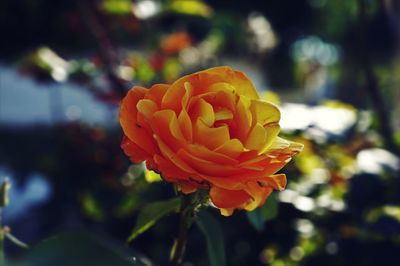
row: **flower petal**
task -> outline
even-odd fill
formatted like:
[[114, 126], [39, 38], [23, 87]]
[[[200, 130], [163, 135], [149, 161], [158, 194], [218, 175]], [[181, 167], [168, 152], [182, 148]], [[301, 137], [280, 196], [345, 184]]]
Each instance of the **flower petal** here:
[[184, 109], [186, 109], [190, 98], [191, 98], [193, 91], [193, 89], [190, 83], [189, 82], [185, 82], [184, 85], [185, 92], [181, 102], [183, 110]]
[[245, 179], [247, 175], [251, 174], [251, 178], [256, 179], [256, 180], [263, 177], [272, 175], [279, 171], [283, 166], [287, 164], [287, 162], [285, 161], [281, 161], [274, 158], [270, 158], [264, 155], [262, 160], [250, 160], [239, 164], [240, 167], [250, 169], [255, 169], [262, 168], [262, 170], [258, 170], [250, 172], [251, 173], [246, 172], [245, 174], [238, 173], [237, 175], [234, 175], [230, 178], [241, 179]]
[[215, 121], [228, 120], [232, 119], [233, 118], [233, 114], [229, 109], [225, 108], [222, 108], [217, 111], [215, 111]]
[[[172, 84], [166, 92], [161, 102], [161, 109], [171, 109], [175, 111], [177, 113], [179, 113], [182, 108], [186, 108], [189, 100], [191, 97], [193, 93], [193, 87], [189, 81], [187, 80], [182, 80], [182, 82], [178, 82], [179, 80]], [[181, 98], [181, 101], [177, 100]]]
[[182, 133], [184, 137], [188, 142], [192, 142], [193, 137], [192, 126], [192, 122], [188, 114], [185, 109], [182, 109], [178, 117], [178, 122]]
[[175, 113], [171, 110], [161, 110], [156, 112], [155, 112], [152, 118], [151, 123], [154, 132], [164, 140], [171, 148], [175, 148], [175, 150], [182, 146], [182, 145], [186, 143], [177, 118]]
[[267, 151], [266, 154], [270, 154], [279, 157], [279, 155], [283, 155], [291, 157], [298, 153], [303, 149], [304, 145], [301, 143], [294, 142], [278, 137], [276, 137]]
[[221, 153], [216, 152], [209, 149], [204, 146], [200, 145], [196, 145], [190, 144], [187, 147], [187, 151], [197, 157], [206, 160], [210, 161], [214, 163], [226, 165], [226, 164], [230, 165], [234, 165], [238, 164], [238, 161], [233, 158], [230, 157]]
[[177, 156], [181, 159], [188, 165], [195, 170], [200, 174], [225, 177], [241, 171], [241, 169], [237, 167], [230, 165], [222, 165], [218, 163], [203, 159], [196, 156], [183, 149], [181, 149], [177, 152]]
[[149, 99], [141, 99], [143, 100], [139, 100], [136, 106], [137, 106], [138, 113], [139, 111], [149, 122], [156, 111], [158, 111], [158, 107], [156, 103]]
[[235, 94], [236, 92], [236, 88], [231, 84], [227, 82], [219, 82], [217, 83], [211, 84], [207, 90], [209, 92], [224, 92], [228, 94]]
[[213, 204], [219, 208], [236, 208], [250, 200], [251, 198], [248, 193], [242, 190], [227, 190], [216, 186], [212, 186], [209, 193], [210, 198]]
[[200, 118], [196, 122], [194, 129], [194, 134], [193, 139], [195, 143], [198, 143], [203, 145], [207, 147], [212, 150], [220, 146], [230, 139], [229, 128], [225, 125], [219, 127], [213, 128], [208, 127]]
[[236, 90], [237, 94], [246, 96], [252, 99], [258, 99], [259, 97], [255, 88], [251, 81], [247, 77], [246, 75], [239, 71], [235, 71], [229, 67], [225, 66], [221, 66], [200, 71], [183, 77], [179, 79], [172, 84], [173, 88], [168, 91], [172, 92], [167, 92], [168, 96], [163, 99], [164, 104], [171, 103], [175, 99], [174, 95], [177, 96], [182, 96], [183, 94], [181, 91], [185, 82], [189, 82], [193, 87], [196, 95], [203, 93], [208, 90], [211, 85], [216, 83], [223, 82], [231, 84]]
[[236, 158], [235, 159], [244, 151], [244, 147], [240, 140], [238, 139], [230, 139], [214, 150], [216, 152], [224, 154], [232, 158]]
[[232, 85], [236, 90], [237, 94], [246, 96], [253, 99], [258, 99], [259, 97], [256, 90], [254, 86], [247, 76], [242, 72], [233, 70], [230, 67], [224, 66], [219, 67], [211, 68], [199, 73], [205, 73], [213, 75], [218, 75], [223, 81], [228, 83]]
[[197, 102], [193, 104], [190, 110], [189, 115], [191, 117], [192, 121], [197, 121], [197, 119], [201, 119], [203, 121], [206, 126], [210, 127], [214, 124], [215, 120], [214, 110], [213, 109], [212, 105], [205, 101], [204, 99], [200, 98]]
[[[206, 180], [211, 184], [229, 190], [236, 190], [243, 189], [247, 182], [254, 182], [261, 181], [266, 183], [264, 184], [279, 190], [284, 186], [283, 177], [279, 176], [275, 178], [274, 174], [287, 163], [283, 161], [272, 162], [273, 159], [265, 157], [264, 160], [258, 162], [258, 164], [252, 165], [242, 165], [236, 170], [230, 169], [224, 166], [223, 168], [227, 171], [222, 173], [221, 170], [215, 169], [210, 169], [213, 167], [203, 162], [198, 162], [199, 166], [190, 165], [197, 170], [202, 169], [201, 177]], [[184, 160], [189, 164], [193, 162], [186, 161], [186, 157]], [[271, 180], [272, 177], [275, 180]], [[195, 168], [200, 167], [202, 168]]]
[[263, 147], [259, 152], [260, 154], [265, 152], [271, 145], [272, 143], [278, 135], [280, 131], [280, 127], [279, 124], [275, 123], [271, 123], [264, 126], [266, 133], [266, 135], [267, 137]]
[[286, 175], [284, 174], [276, 174], [278, 175], [273, 175], [258, 179], [257, 181], [261, 183], [264, 186], [269, 186], [273, 188], [274, 189], [281, 191], [285, 189], [287, 182]]
[[230, 190], [238, 190], [243, 189], [245, 185], [241, 182], [245, 182], [246, 180], [235, 178], [231, 178], [231, 176], [226, 176], [220, 177], [213, 175], [214, 176], [203, 174], [201, 174], [201, 178], [205, 180], [209, 183], [218, 187]]
[[271, 123], [278, 123], [280, 119], [280, 112], [278, 108], [273, 104], [262, 100], [257, 99], [251, 101], [250, 109], [253, 117], [253, 124], [258, 123], [262, 124], [260, 125], [265, 125]]
[[187, 92], [183, 83], [179, 85], [175, 85], [174, 86], [175, 82], [167, 91], [163, 97], [161, 103], [161, 109], [170, 109], [174, 111], [175, 113], [179, 113], [181, 111], [182, 107], [182, 101], [176, 100], [179, 99], [184, 99], [184, 97], [186, 93]]
[[153, 158], [157, 166], [157, 169], [153, 169], [154, 171], [159, 172], [163, 179], [164, 179], [169, 182], [176, 182], [179, 180], [185, 180], [189, 178], [190, 174], [186, 172], [180, 168], [170, 161], [157, 154], [156, 153]]
[[265, 129], [261, 124], [257, 123], [250, 132], [246, 142], [245, 141], [245, 146], [247, 149], [254, 150], [258, 151], [263, 150], [267, 140], [267, 133]]
[[233, 213], [235, 208], [220, 208], [220, 211], [221, 215], [226, 216], [231, 216]]
[[160, 108], [162, 99], [169, 88], [171, 86], [168, 84], [154, 84], [148, 91], [148, 92], [145, 97], [147, 99], [151, 100], [156, 103], [159, 108]]
[[140, 87], [135, 87], [131, 89], [122, 101], [119, 115], [120, 121], [121, 126], [126, 136], [137, 145], [144, 150], [150, 153], [156, 153], [157, 149], [153, 139], [152, 139], [150, 134], [146, 130], [143, 125], [139, 124], [137, 120], [137, 111], [136, 106], [139, 101], [146, 95], [147, 89]]
[[231, 132], [232, 130], [234, 136], [241, 140], [243, 142], [247, 141], [246, 140], [252, 124], [252, 115], [248, 108], [249, 102], [245, 97], [240, 97], [240, 98], [236, 105], [236, 111], [234, 115], [234, 120], [235, 124], [231, 125]]
[[129, 156], [131, 161], [135, 163], [139, 163], [144, 161], [145, 160], [151, 156], [144, 150], [137, 145], [128, 138], [125, 135], [121, 143], [121, 147], [124, 151], [127, 156]]
[[265, 203], [265, 201], [271, 193], [273, 188], [269, 187], [263, 187], [257, 182], [248, 182], [245, 191], [251, 196], [252, 200], [244, 206], [244, 209], [251, 211]]
[[[159, 136], [155, 135], [154, 136], [154, 137], [157, 142], [161, 152], [163, 156], [174, 164], [183, 171], [189, 173], [197, 173], [193, 169], [171, 150], [171, 148], [166, 144], [163, 141]], [[162, 169], [159, 170], [162, 172]]]

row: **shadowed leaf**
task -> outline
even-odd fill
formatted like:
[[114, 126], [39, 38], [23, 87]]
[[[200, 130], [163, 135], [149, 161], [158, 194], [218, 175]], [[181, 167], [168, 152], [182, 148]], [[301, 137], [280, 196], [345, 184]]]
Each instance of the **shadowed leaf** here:
[[138, 236], [153, 226], [157, 220], [170, 213], [178, 210], [181, 202], [180, 198], [175, 198], [170, 200], [155, 202], [145, 205], [143, 209], [140, 212], [135, 226], [131, 234], [128, 239], [129, 242], [133, 240]]
[[209, 213], [205, 211], [198, 214], [197, 225], [206, 237], [208, 257], [209, 257], [209, 262], [211, 266], [222, 266], [226, 265], [225, 252], [224, 245], [224, 241], [221, 227], [217, 220]]
[[264, 229], [264, 223], [276, 217], [278, 213], [278, 203], [276, 197], [272, 196], [269, 197], [264, 205], [250, 212], [247, 212], [246, 214], [249, 221], [256, 230], [261, 231]]

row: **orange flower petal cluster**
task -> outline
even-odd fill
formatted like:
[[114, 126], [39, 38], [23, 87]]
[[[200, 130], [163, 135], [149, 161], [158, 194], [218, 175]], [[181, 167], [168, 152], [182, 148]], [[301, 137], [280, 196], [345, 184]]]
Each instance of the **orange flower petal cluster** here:
[[213, 204], [220, 209], [223, 215], [229, 215], [236, 209], [252, 210], [263, 204], [273, 189], [280, 190], [285, 189], [286, 179], [285, 174], [274, 174], [290, 161], [292, 156], [302, 150], [303, 144], [291, 142], [278, 137], [280, 112], [276, 106], [260, 99], [251, 81], [241, 72], [224, 66], [209, 69], [185, 76], [170, 84], [157, 84], [148, 89], [141, 87], [133, 87], [122, 101], [120, 112], [120, 122], [125, 135], [122, 142], [122, 148], [134, 163], [145, 161], [148, 168], [161, 174], [164, 180], [176, 184], [183, 193], [192, 193], [198, 188], [209, 189], [209, 195]]
[[187, 32], [177, 32], [169, 35], [163, 38], [161, 41], [160, 47], [163, 52], [167, 54], [173, 54], [177, 53], [185, 48], [190, 47], [192, 44], [192, 40], [190, 36]]

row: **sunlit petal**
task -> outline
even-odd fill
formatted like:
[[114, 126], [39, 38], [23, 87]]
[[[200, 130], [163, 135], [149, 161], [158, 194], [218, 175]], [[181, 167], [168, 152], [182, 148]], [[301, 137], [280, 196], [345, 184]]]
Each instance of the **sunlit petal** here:
[[230, 139], [229, 130], [227, 126], [222, 126], [215, 128], [211, 128], [206, 125], [205, 124], [201, 119], [198, 119], [195, 125], [194, 132], [194, 141], [207, 147], [212, 150], [215, 149], [223, 144]]
[[244, 151], [244, 147], [243, 145], [239, 139], [231, 139], [227, 141], [220, 146], [215, 149], [216, 152], [224, 154], [232, 158], [236, 158], [235, 159]]
[[137, 109], [148, 121], [151, 120], [152, 117], [155, 112], [158, 111], [158, 107], [154, 101], [147, 99], [141, 99], [137, 104]]
[[253, 123], [260, 123], [261, 125], [265, 125], [271, 123], [278, 123], [280, 119], [280, 112], [278, 108], [274, 105], [271, 103], [261, 100], [252, 100], [251, 103], [250, 109], [252, 113], [253, 117]]
[[265, 129], [261, 124], [257, 123], [250, 132], [246, 142], [245, 141], [245, 146], [247, 149], [259, 151], [263, 149], [267, 140], [267, 133]]
[[200, 98], [192, 107], [190, 110], [190, 116], [192, 119], [192, 121], [197, 121], [197, 119], [201, 119], [203, 121], [206, 126], [210, 127], [214, 124], [215, 120], [214, 110], [213, 109], [212, 105], [205, 101], [204, 99]]

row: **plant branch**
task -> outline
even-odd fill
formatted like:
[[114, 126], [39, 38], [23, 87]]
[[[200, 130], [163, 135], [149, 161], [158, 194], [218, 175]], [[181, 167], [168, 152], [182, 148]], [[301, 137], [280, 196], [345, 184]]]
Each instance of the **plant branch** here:
[[112, 43], [105, 30], [99, 22], [96, 15], [93, 11], [89, 1], [84, 1], [76, 0], [76, 2], [82, 18], [88, 29], [97, 42], [100, 56], [105, 64], [105, 68], [108, 77], [112, 84], [113, 90], [115, 90], [122, 98], [125, 94], [125, 87], [123, 83], [116, 73], [116, 58]]
[[182, 194], [182, 199], [181, 203], [180, 212], [179, 230], [178, 235], [171, 250], [170, 261], [170, 266], [177, 266], [181, 265], [184, 255], [187, 242], [188, 235], [188, 231], [191, 226], [194, 222], [195, 216], [202, 208], [208, 206], [209, 202], [208, 190], [198, 189], [193, 193], [188, 195]]
[[399, 154], [399, 150], [396, 145], [393, 138], [394, 137], [393, 130], [390, 123], [390, 113], [386, 110], [383, 98], [379, 91], [378, 80], [374, 72], [367, 46], [366, 47], [367, 41], [367, 8], [365, 0], [358, 0], [359, 14], [359, 42], [361, 50], [361, 54], [360, 61], [362, 68], [363, 73], [366, 82], [365, 87], [378, 117], [379, 119], [379, 129], [384, 139], [384, 143], [387, 149], [392, 151], [397, 154]]
[[190, 195], [182, 195], [182, 201], [180, 211], [179, 231], [178, 236], [175, 242], [171, 252], [170, 262], [170, 266], [177, 266], [181, 264], [185, 251], [187, 240], [188, 229], [189, 229], [192, 223], [192, 218], [194, 214], [194, 207], [192, 204], [192, 199]]

